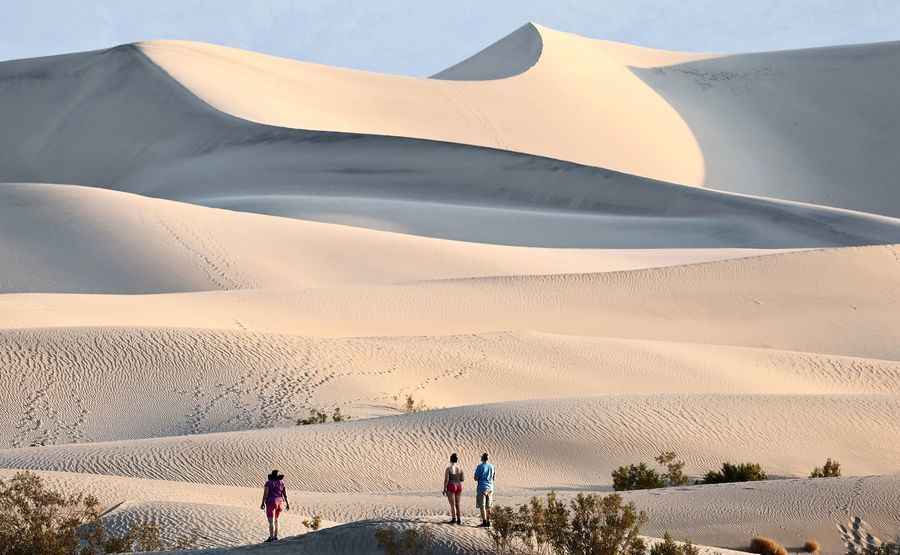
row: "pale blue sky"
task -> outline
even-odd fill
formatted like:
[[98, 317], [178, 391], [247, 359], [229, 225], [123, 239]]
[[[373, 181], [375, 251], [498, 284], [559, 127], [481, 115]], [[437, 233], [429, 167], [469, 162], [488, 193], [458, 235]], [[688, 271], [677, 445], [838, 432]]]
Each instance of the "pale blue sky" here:
[[529, 21], [580, 34], [662, 48], [727, 52], [754, 51], [900, 39], [900, 0], [461, 0], [2, 0], [4, 17], [0, 19], [0, 60], [93, 49], [153, 38], [177, 38], [211, 42], [332, 65], [419, 76], [432, 74], [462, 59]]

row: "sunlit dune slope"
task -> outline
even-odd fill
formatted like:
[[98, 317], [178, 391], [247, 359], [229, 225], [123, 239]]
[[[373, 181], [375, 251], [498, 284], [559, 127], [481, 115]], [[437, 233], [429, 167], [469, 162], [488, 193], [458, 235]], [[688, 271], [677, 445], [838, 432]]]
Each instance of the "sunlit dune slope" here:
[[610, 273], [464, 279], [378, 287], [348, 287], [300, 291], [236, 291], [145, 296], [8, 294], [0, 296], [0, 328], [103, 326], [239, 329], [322, 337], [447, 335], [491, 332], [499, 330], [533, 330], [559, 334], [747, 346], [894, 360], [900, 356], [896, 335], [900, 313], [900, 259], [897, 246], [874, 246], [788, 253], [701, 264]]
[[314, 408], [330, 414], [335, 407], [355, 419], [401, 412], [407, 394], [426, 406], [446, 407], [503, 401], [609, 394], [792, 394], [797, 395], [891, 393], [900, 391], [900, 361], [699, 344], [567, 336], [530, 332], [488, 333], [424, 337], [318, 338], [234, 330], [99, 327], [95, 328], [46, 328], [0, 331], [0, 363], [6, 372], [0, 376], [0, 420], [12, 423], [0, 430], [0, 448], [141, 438], [251, 429], [293, 424]]
[[679, 183], [702, 183], [703, 159], [690, 131], [675, 111], [627, 68], [631, 64], [650, 67], [703, 59], [704, 55], [657, 52], [588, 39], [527, 24], [477, 57], [438, 75], [438, 79], [416, 79], [316, 65], [200, 43], [157, 41], [140, 43], [141, 50], [160, 67], [212, 106], [244, 119], [284, 127], [422, 138], [498, 148], [566, 160]]

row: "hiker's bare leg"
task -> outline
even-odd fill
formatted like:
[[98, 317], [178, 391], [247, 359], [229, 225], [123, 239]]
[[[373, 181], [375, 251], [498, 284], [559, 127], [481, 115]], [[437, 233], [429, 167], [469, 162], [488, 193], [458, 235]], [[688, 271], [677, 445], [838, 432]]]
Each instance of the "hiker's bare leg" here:
[[454, 512], [454, 502], [453, 500], [455, 495], [451, 492], [448, 491], [446, 495], [447, 498], [450, 506], [451, 514], [451, 519], [455, 519]]
[[275, 529], [273, 523], [273, 519], [271, 516], [269, 519], [268, 517], [269, 531], [269, 536], [270, 538], [274, 537], [275, 533]]
[[456, 518], [457, 520], [461, 520], [460, 502], [461, 496], [460, 494], [454, 494], [454, 502], [455, 506]]

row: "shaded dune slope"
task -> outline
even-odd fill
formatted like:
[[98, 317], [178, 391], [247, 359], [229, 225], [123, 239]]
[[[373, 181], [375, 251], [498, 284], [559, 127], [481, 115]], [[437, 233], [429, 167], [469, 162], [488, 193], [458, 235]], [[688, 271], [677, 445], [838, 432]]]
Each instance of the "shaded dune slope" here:
[[0, 266], [0, 292], [62, 292], [144, 293], [261, 288], [294, 289], [362, 284], [384, 284], [441, 278], [617, 270], [677, 264], [752, 255], [763, 251], [737, 249], [617, 250], [547, 249], [455, 242], [343, 226], [214, 209], [93, 188], [36, 184], [0, 184], [0, 258], [11, 262]]
[[636, 69], [632, 70], [659, 93], [682, 115], [699, 143], [704, 156], [706, 172], [705, 185], [716, 189], [782, 198], [898, 216], [900, 212], [900, 189], [896, 186], [900, 168], [900, 160], [894, 155], [900, 130], [900, 107], [896, 101], [900, 78], [896, 69], [900, 63], [900, 42], [885, 43], [730, 56], [686, 62], [664, 67]]

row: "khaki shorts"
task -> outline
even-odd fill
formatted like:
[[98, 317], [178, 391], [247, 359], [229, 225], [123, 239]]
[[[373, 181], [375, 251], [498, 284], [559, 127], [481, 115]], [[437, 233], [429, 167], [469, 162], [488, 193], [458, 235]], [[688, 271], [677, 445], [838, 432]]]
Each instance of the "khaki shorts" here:
[[476, 497], [476, 508], [484, 508], [489, 510], [491, 507], [492, 494], [492, 490], [487, 490], [489, 491], [477, 492]]

